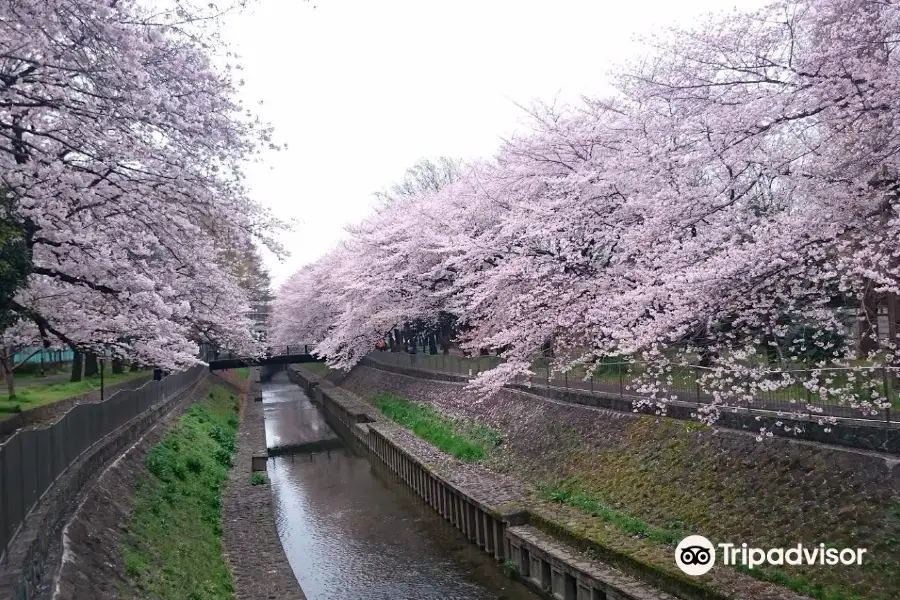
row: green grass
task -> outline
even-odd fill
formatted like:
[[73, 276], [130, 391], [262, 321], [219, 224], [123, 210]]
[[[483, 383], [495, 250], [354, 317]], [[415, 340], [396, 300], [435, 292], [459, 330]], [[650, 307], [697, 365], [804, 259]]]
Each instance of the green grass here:
[[665, 545], [675, 547], [687, 534], [683, 531], [654, 527], [637, 518], [625, 515], [604, 505], [595, 495], [585, 490], [574, 481], [566, 481], [560, 483], [538, 486], [538, 492], [543, 498], [558, 503], [570, 506], [611, 525], [623, 533], [635, 537], [644, 538]]
[[427, 406], [386, 393], [377, 393], [372, 397], [373, 404], [388, 418], [445, 452], [465, 462], [475, 462], [484, 459], [491, 449], [499, 445], [502, 439], [499, 432], [481, 424], [455, 420], [441, 414]]
[[253, 472], [249, 479], [250, 484], [254, 486], [263, 485], [267, 483], [267, 479], [265, 475], [261, 472]]
[[[0, 419], [6, 418], [11, 414], [66, 399], [71, 397], [100, 389], [100, 378], [98, 374], [79, 382], [62, 382], [31, 385], [18, 390], [15, 399], [0, 398]], [[108, 387], [122, 382], [149, 374], [148, 370], [129, 372], [121, 374], [104, 374], [104, 387]]]
[[137, 597], [170, 600], [221, 600], [234, 598], [231, 576], [222, 553], [221, 492], [232, 464], [238, 420], [238, 400], [222, 386], [216, 386], [203, 401], [192, 406], [147, 454], [144, 462], [148, 472], [136, 485], [132, 503], [133, 511], [127, 527], [127, 533], [120, 547], [127, 578]]
[[326, 364], [322, 362], [311, 362], [309, 363], [302, 363], [300, 367], [317, 375], [324, 377], [331, 373], [332, 369]]
[[[625, 534], [633, 537], [642, 538], [665, 546], [674, 547], [689, 533], [681, 530], [655, 527], [639, 519], [624, 514], [608, 507], [596, 496], [583, 488], [576, 482], [571, 480], [558, 483], [538, 486], [538, 494], [545, 499], [572, 507], [586, 514], [599, 519]], [[795, 592], [821, 600], [864, 600], [864, 597], [835, 587], [812, 583], [802, 577], [787, 574], [784, 570], [769, 566], [756, 567], [752, 569], [739, 565], [734, 567], [746, 575], [785, 587]]]
[[235, 371], [240, 378], [246, 379], [249, 377], [250, 373], [250, 368], [248, 367], [245, 367], [241, 368], [235, 369]]

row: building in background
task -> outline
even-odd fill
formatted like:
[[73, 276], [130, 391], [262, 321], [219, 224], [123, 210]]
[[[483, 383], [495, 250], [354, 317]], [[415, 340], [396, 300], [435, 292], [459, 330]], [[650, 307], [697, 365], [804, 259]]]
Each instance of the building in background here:
[[268, 339], [268, 322], [270, 306], [272, 299], [272, 294], [267, 288], [252, 295], [250, 299], [251, 311], [249, 316], [254, 323], [253, 330], [260, 340], [264, 341]]

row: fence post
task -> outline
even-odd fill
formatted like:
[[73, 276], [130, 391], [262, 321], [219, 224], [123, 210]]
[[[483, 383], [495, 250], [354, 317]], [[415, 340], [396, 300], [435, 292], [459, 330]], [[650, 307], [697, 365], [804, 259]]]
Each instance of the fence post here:
[[567, 392], [568, 392], [568, 371], [565, 371], [564, 374], [564, 386]]
[[592, 371], [590, 378], [590, 391], [592, 395], [594, 391], [594, 376]]
[[885, 367], [881, 367], [885, 398], [887, 405], [885, 409], [885, 418], [886, 422], [890, 422], [891, 391], [886, 369]]
[[[0, 550], [0, 555], [4, 555], [4, 564], [8, 564], [8, 556], [6, 549], [10, 541], [11, 529], [9, 521], [9, 493], [7, 493], [2, 504], [3, 511], [0, 515], [3, 538], [2, 536], [4, 546]], [[0, 489], [5, 490], [9, 490], [7, 471], [7, 453], [4, 451], [0, 451]]]
[[624, 369], [622, 365], [618, 365], [617, 369], [619, 376], [619, 395], [621, 399], [624, 394]]
[[25, 502], [25, 488], [24, 481], [25, 459], [25, 452], [21, 436], [16, 436], [19, 448], [19, 481], [17, 487], [19, 494], [19, 507], [20, 505], [22, 515], [21, 520], [17, 525], [21, 525], [24, 521], [26, 515], [31, 507], [26, 507]]
[[745, 398], [745, 404], [748, 415], [751, 414], [750, 400], [751, 396], [756, 397], [755, 392], [752, 394], [750, 393], [751, 383], [749, 379], [747, 381], [747, 392]]
[[41, 466], [36, 458], [39, 456], [38, 444], [39, 445], [40, 440], [37, 435], [33, 436], [34, 442], [33, 450], [35, 458], [34, 465], [35, 463], [34, 476], [35, 502], [34, 507], [40, 506], [41, 497], [44, 490], [40, 490], [40, 476]]
[[806, 392], [807, 410], [808, 417], [808, 421], [812, 422], [812, 412], [810, 406], [812, 404], [810, 395], [812, 394], [809, 389], [805, 384], [809, 377], [808, 370], [803, 370], [804, 376], [803, 380], [804, 382], [803, 386]]

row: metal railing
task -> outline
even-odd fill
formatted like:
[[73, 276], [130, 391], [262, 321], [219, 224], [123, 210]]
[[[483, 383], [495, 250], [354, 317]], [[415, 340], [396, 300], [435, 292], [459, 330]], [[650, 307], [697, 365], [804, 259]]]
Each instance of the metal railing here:
[[60, 419], [46, 428], [19, 430], [0, 446], [0, 556], [5, 560], [8, 546], [29, 514], [39, 505], [42, 498], [60, 476], [94, 444], [132, 419], [171, 397], [199, 379], [205, 371], [204, 366], [197, 366], [185, 371], [172, 374], [161, 380], [149, 381], [138, 389], [118, 391], [103, 402], [76, 404]]
[[[719, 372], [720, 376], [714, 378], [715, 369], [691, 365], [673, 367], [665, 376], [662, 389], [666, 398], [700, 407], [716, 404], [729, 411], [768, 411], [813, 420], [825, 417], [837, 417], [900, 424], [896, 416], [900, 409], [900, 369], [893, 367], [827, 368], [815, 369]], [[512, 383], [526, 384], [636, 400], [650, 397], [643, 389], [648, 380], [641, 363], [602, 363], [592, 372], [553, 372], [550, 366], [532, 365], [533, 376], [517, 376]], [[371, 360], [385, 364], [451, 374], [472, 378], [502, 363], [502, 358], [491, 356], [464, 357], [459, 355], [395, 352], [374, 352], [367, 355]], [[867, 402], [874, 397], [879, 399], [878, 403]]]
[[251, 357], [226, 351], [218, 351], [214, 349], [210, 349], [206, 351], [204, 359], [207, 361], [218, 360], [241, 359], [249, 360], [256, 358], [290, 355], [298, 355], [309, 354], [314, 348], [316, 344], [291, 344], [293, 345], [272, 346], [265, 348], [261, 357]]

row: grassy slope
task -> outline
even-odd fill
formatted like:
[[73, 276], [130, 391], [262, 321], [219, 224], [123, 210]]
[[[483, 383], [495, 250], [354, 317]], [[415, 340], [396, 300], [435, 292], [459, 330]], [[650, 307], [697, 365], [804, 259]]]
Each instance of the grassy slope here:
[[[0, 398], [0, 419], [6, 418], [19, 410], [26, 410], [55, 402], [100, 389], [100, 379], [99, 375], [77, 382], [62, 382], [32, 385], [18, 390], [16, 398], [12, 400], [6, 397]], [[119, 374], [104, 374], [104, 387], [108, 387], [113, 385], [149, 374], [151, 371], [144, 370]]]
[[[811, 490], [812, 481], [782, 482], [797, 476], [787, 464], [744, 464], [728, 473], [718, 459], [695, 450], [696, 434], [688, 424], [672, 423], [663, 424], [644, 419], [628, 425], [624, 449], [597, 452], [578, 444], [570, 450], [564, 464], [557, 464], [562, 479], [547, 479], [539, 488], [540, 497], [553, 503], [566, 505], [603, 523], [603, 527], [586, 529], [583, 533], [605, 545], [616, 546], [619, 536], [636, 537], [646, 544], [670, 548], [687, 533], [702, 533], [715, 540], [755, 542], [762, 547], [785, 546], [802, 542], [812, 546], [820, 542], [839, 547], [868, 547], [870, 560], [861, 567], [763, 567], [747, 573], [758, 579], [772, 582], [820, 600], [889, 599], [898, 588], [900, 566], [888, 548], [900, 530], [900, 504], [895, 504], [896, 515], [880, 514], [876, 503], [840, 506], [849, 499], [830, 498], [827, 505], [820, 490]], [[740, 472], [743, 468], [767, 470], [772, 473], [770, 505], [760, 504], [762, 493]]]
[[474, 462], [482, 460], [490, 451], [500, 443], [500, 436], [498, 432], [483, 425], [459, 421], [449, 418], [426, 406], [391, 394], [380, 393], [374, 395], [372, 399], [374, 405], [388, 418], [445, 452], [465, 462]]
[[221, 492], [232, 464], [238, 419], [238, 401], [222, 386], [216, 386], [203, 401], [189, 408], [176, 424], [146, 456], [145, 463], [148, 473], [136, 484], [132, 514], [121, 549], [127, 576], [139, 597], [169, 600], [213, 600], [234, 598], [232, 583], [221, 545]]
[[302, 363], [300, 367], [322, 377], [324, 377], [331, 373], [331, 369], [328, 365], [324, 363], [314, 362], [308, 363]]

